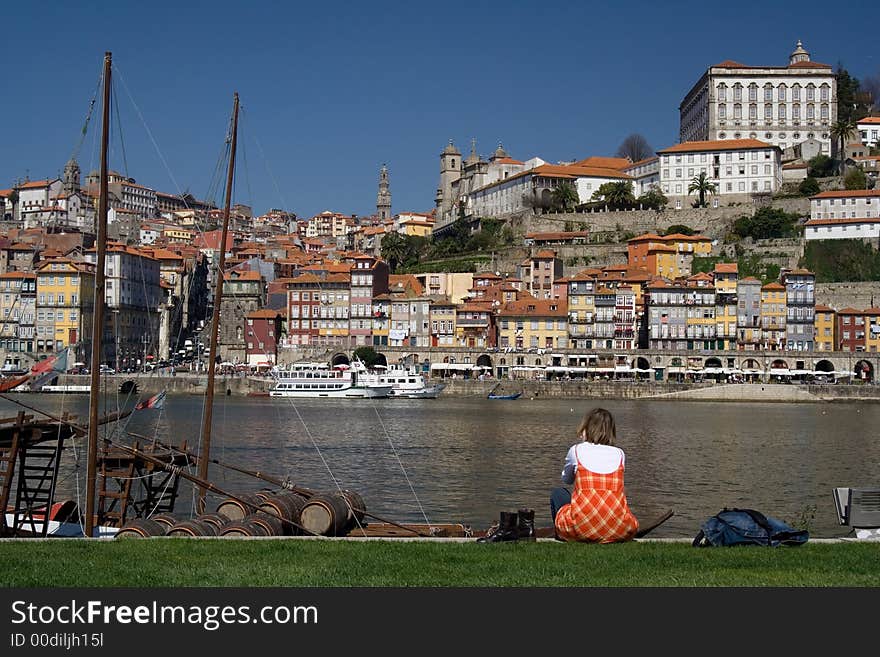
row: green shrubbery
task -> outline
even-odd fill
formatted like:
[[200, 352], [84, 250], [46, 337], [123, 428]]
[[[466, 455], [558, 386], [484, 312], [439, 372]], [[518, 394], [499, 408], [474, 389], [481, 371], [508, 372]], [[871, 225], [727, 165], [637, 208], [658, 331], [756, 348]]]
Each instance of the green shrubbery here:
[[736, 220], [732, 231], [741, 238], [750, 237], [754, 239], [766, 239], [796, 237], [802, 233], [802, 227], [798, 224], [799, 215], [787, 213], [780, 209], [769, 207], [762, 207], [752, 216], [743, 216]]
[[817, 282], [870, 281], [880, 281], [880, 252], [864, 241], [855, 239], [845, 240], [837, 239], [833, 240], [807, 241], [805, 248], [805, 253], [800, 262], [801, 266], [815, 273]]

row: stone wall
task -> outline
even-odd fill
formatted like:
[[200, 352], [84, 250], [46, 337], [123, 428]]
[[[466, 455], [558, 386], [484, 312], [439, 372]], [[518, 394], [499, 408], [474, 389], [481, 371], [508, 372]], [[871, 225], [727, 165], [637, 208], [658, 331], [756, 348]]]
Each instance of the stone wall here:
[[[522, 392], [521, 400], [548, 399], [632, 399], [651, 398], [663, 400], [783, 402], [857, 401], [880, 401], [880, 385], [813, 385], [692, 383], [601, 381], [518, 381], [504, 380], [500, 394]], [[138, 394], [133, 397], [143, 399], [165, 389], [169, 395], [188, 394], [203, 396], [206, 392], [206, 377], [182, 374], [174, 377], [148, 375], [136, 376], [118, 375], [105, 378], [109, 390], [130, 379], [138, 382]], [[218, 377], [215, 386], [215, 396], [241, 396], [266, 394], [273, 384], [272, 379], [257, 377]], [[442, 396], [485, 398], [498, 384], [498, 380], [445, 379], [446, 387]], [[58, 384], [89, 384], [88, 376], [60, 376]]]
[[816, 304], [826, 305], [836, 309], [840, 309], [848, 307], [859, 309], [863, 309], [880, 305], [880, 282], [856, 282], [822, 283], [816, 284], [815, 291]]

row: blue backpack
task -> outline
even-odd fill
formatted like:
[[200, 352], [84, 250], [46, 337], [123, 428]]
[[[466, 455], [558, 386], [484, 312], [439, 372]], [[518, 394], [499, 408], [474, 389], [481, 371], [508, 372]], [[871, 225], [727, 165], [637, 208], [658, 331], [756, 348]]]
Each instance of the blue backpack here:
[[700, 531], [694, 539], [692, 545], [698, 547], [756, 545], [775, 547], [781, 545], [797, 546], [807, 542], [809, 535], [808, 530], [797, 530], [779, 520], [750, 509], [725, 509], [702, 523]]

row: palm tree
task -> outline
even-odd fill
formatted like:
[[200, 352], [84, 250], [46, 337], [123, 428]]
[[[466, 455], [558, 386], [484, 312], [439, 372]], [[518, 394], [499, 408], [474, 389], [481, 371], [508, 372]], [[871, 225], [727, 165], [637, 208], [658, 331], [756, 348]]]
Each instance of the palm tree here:
[[617, 181], [602, 184], [598, 190], [593, 195], [594, 200], [604, 200], [608, 207], [615, 209], [623, 209], [628, 207], [632, 207], [635, 203], [635, 199], [632, 184], [627, 181]]
[[553, 206], [566, 212], [572, 212], [580, 202], [579, 196], [577, 191], [573, 184], [569, 182], [562, 182], [552, 191]]
[[688, 195], [696, 191], [699, 195], [698, 205], [696, 206], [702, 208], [706, 207], [705, 198], [706, 194], [715, 194], [717, 191], [717, 185], [709, 180], [705, 172], [702, 172], [693, 178], [688, 188]]
[[408, 242], [404, 236], [397, 232], [390, 232], [382, 238], [380, 250], [382, 258], [389, 263], [389, 267], [393, 273], [397, 269], [398, 265], [406, 259], [409, 254]]
[[839, 146], [838, 154], [839, 160], [839, 171], [840, 175], [845, 175], [845, 158], [846, 160], [845, 148], [846, 144], [850, 138], [856, 134], [857, 128], [857, 120], [851, 119], [839, 119], [836, 123], [832, 125], [831, 130], [832, 135], [837, 139]]

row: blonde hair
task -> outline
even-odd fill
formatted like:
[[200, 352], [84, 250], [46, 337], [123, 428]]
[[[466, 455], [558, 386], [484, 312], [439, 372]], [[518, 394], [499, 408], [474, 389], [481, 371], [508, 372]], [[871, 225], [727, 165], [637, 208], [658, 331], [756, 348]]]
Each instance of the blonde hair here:
[[596, 408], [585, 415], [578, 429], [578, 437], [590, 443], [606, 445], [613, 445], [616, 438], [616, 428], [614, 419], [610, 412], [602, 408]]

